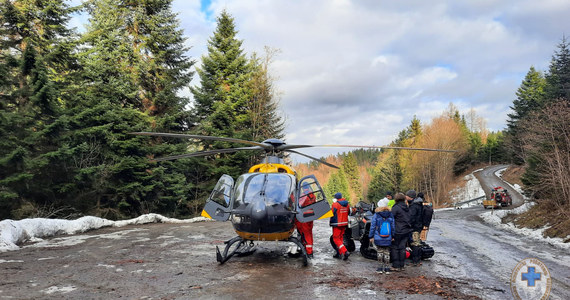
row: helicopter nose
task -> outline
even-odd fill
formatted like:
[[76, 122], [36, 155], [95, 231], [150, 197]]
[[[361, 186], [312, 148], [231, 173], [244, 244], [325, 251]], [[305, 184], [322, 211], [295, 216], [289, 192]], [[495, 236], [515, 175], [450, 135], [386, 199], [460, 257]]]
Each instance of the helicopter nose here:
[[266, 206], [265, 201], [262, 200], [264, 199], [258, 199], [258, 201], [256, 201], [253, 203], [252, 210], [252, 218], [257, 220], [261, 220], [266, 218], [267, 214], [266, 210]]

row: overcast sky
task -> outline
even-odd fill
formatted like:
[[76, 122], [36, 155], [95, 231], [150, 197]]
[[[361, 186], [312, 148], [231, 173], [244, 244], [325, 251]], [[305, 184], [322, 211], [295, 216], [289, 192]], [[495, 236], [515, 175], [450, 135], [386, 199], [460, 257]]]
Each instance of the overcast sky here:
[[[570, 35], [570, 0], [521, 1], [491, 0], [458, 1], [418, 0], [411, 1], [285, 0], [281, 1], [257, 0], [173, 0], [173, 10], [177, 12], [191, 49], [188, 54], [200, 64], [201, 55], [206, 54], [207, 41], [215, 29], [217, 17], [224, 8], [234, 17], [238, 36], [246, 53], [263, 53], [264, 45], [281, 50], [275, 59], [270, 72], [277, 78], [276, 87], [281, 93], [281, 107], [287, 119], [286, 139], [288, 143], [385, 145], [392, 141], [415, 115], [425, 124], [442, 113], [452, 101], [463, 114], [472, 108], [485, 118], [489, 129], [495, 131], [505, 128], [507, 114], [518, 87], [531, 65], [542, 71], [547, 70], [551, 58], [563, 35]], [[303, 150], [307, 154], [321, 156], [333, 150]], [[199, 84], [196, 75], [192, 85]]]

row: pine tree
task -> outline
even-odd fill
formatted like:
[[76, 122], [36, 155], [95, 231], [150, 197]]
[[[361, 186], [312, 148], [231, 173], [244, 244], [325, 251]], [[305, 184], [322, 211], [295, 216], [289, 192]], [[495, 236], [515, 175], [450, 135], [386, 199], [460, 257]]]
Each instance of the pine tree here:
[[[273, 100], [266, 97], [262, 99], [261, 94], [269, 92], [271, 88], [270, 82], [255, 85], [255, 79], [268, 80], [258, 60], [254, 60], [254, 65], [247, 58], [241, 49], [242, 41], [236, 38], [237, 32], [235, 28], [234, 19], [224, 10], [217, 19], [217, 27], [212, 37], [208, 41], [208, 54], [202, 57], [201, 67], [196, 69], [200, 79], [200, 86], [191, 88], [194, 98], [193, 122], [196, 126], [192, 129], [196, 134], [226, 137], [231, 137], [248, 140], [254, 139], [261, 141], [266, 138], [259, 132], [260, 126], [257, 122], [253, 128], [253, 106], [259, 103], [270, 106]], [[201, 168], [208, 171], [206, 177], [200, 179], [201, 189], [194, 194], [207, 194], [211, 189], [218, 178], [223, 174], [228, 174], [235, 178], [247, 169], [252, 160], [253, 152], [241, 151], [233, 154], [222, 154], [215, 157], [201, 158]], [[244, 146], [241, 144], [235, 145], [224, 142], [215, 142], [203, 141], [199, 143], [201, 149], [206, 150]], [[258, 110], [263, 114], [272, 112], [266, 107]], [[277, 131], [268, 133], [280, 135], [280, 130], [276, 127]], [[252, 91], [252, 86], [258, 89]]]
[[524, 162], [525, 157], [524, 150], [520, 141], [521, 135], [520, 123], [528, 116], [532, 113], [540, 109], [543, 104], [545, 97], [545, 91], [546, 82], [541, 73], [536, 71], [534, 67], [531, 67], [525, 78], [516, 92], [517, 98], [513, 102], [513, 106], [510, 106], [514, 113], [508, 114], [509, 119], [507, 121], [507, 146], [510, 150], [514, 163], [521, 164]]
[[[202, 56], [202, 66], [196, 70], [200, 78], [200, 86], [191, 89], [195, 102], [195, 110], [194, 114], [195, 122], [201, 124], [201, 131], [207, 134], [214, 134], [225, 133], [235, 138], [241, 128], [246, 123], [238, 124], [246, 120], [247, 94], [246, 84], [251, 77], [251, 67], [241, 48], [242, 41], [236, 38], [237, 32], [235, 28], [234, 19], [224, 10], [217, 19], [217, 27], [213, 35], [208, 41], [208, 55]], [[227, 128], [235, 126], [238, 128]], [[228, 114], [224, 110], [229, 110]]]
[[350, 152], [343, 156], [343, 162], [341, 167], [348, 183], [348, 188], [351, 192], [351, 195], [354, 195], [353, 199], [362, 199], [362, 184], [360, 181], [360, 176], [358, 166], [354, 154]]
[[[0, 138], [1, 142], [0, 159], [0, 217], [24, 217], [35, 214], [34, 210], [54, 204], [61, 194], [61, 178], [58, 174], [62, 167], [61, 157], [54, 155], [56, 150], [63, 147], [60, 134], [65, 124], [65, 117], [61, 113], [61, 104], [66, 102], [65, 86], [69, 84], [67, 77], [75, 68], [71, 53], [73, 33], [65, 27], [73, 10], [63, 0], [45, 0], [43, 1], [3, 1], [0, 5], [0, 32], [4, 38], [0, 43], [0, 70], [2, 74], [0, 82]], [[11, 211], [25, 205], [32, 208], [27, 212], [11, 213]]]
[[570, 44], [564, 35], [561, 42], [558, 46], [558, 50], [554, 54], [552, 58], [549, 70], [546, 76], [546, 100], [549, 102], [557, 101], [562, 98], [566, 99], [570, 99]]
[[331, 176], [328, 181], [324, 188], [325, 193], [329, 202], [333, 202], [334, 194], [340, 192], [344, 198], [351, 202], [351, 198], [350, 196], [348, 182], [346, 178], [345, 174], [342, 168], [337, 171], [331, 174]]
[[386, 191], [401, 191], [401, 185], [403, 177], [403, 171], [400, 165], [399, 160], [400, 150], [390, 150], [379, 155], [378, 164], [374, 167], [373, 176], [369, 186], [368, 195], [368, 199], [374, 202], [384, 197]]
[[517, 123], [530, 113], [540, 108], [545, 97], [544, 90], [546, 81], [540, 72], [536, 71], [532, 65], [516, 93], [517, 97], [513, 102], [513, 104], [510, 108], [514, 111], [508, 115], [509, 119], [507, 121], [508, 130], [513, 133], [516, 131]]
[[113, 218], [119, 218], [149, 212], [156, 212], [172, 215], [181, 211], [188, 213], [187, 193], [190, 185], [186, 181], [185, 174], [188, 161], [149, 163], [149, 158], [185, 152], [187, 141], [154, 139], [127, 135], [132, 131], [183, 131], [189, 127], [189, 112], [184, 109], [189, 99], [178, 96], [178, 92], [190, 82], [192, 74], [189, 70], [193, 63], [185, 54], [184, 40], [175, 15], [171, 11], [171, 0], [145, 1], [141, 2], [100, 0], [89, 2], [87, 6], [91, 17], [88, 29], [83, 38], [84, 45], [80, 60], [84, 66], [83, 89], [76, 91], [75, 103], [69, 108], [76, 112], [72, 117], [73, 132], [68, 139], [82, 164], [78, 165], [78, 175], [83, 187], [77, 198], [87, 197], [87, 190], [96, 191], [90, 206], [95, 208], [95, 213]]

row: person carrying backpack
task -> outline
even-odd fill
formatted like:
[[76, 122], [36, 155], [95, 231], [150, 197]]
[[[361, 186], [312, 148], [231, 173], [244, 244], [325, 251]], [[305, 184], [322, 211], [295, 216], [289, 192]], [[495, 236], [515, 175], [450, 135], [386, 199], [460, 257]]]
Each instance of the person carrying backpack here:
[[390, 274], [390, 248], [394, 236], [395, 228], [394, 218], [388, 206], [388, 199], [383, 199], [378, 202], [378, 206], [372, 219], [369, 235], [370, 243], [375, 245], [377, 252], [377, 256], [380, 266], [376, 271], [378, 273]]

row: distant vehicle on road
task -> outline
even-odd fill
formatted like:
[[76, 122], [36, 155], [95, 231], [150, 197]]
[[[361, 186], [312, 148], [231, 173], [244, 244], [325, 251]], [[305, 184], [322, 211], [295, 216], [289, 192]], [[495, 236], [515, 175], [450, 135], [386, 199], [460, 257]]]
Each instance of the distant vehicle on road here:
[[512, 199], [508, 192], [505, 188], [498, 186], [500, 187], [496, 187], [491, 191], [490, 200], [484, 200], [483, 203], [484, 208], [492, 207], [493, 208], [504, 207], [512, 205]]

